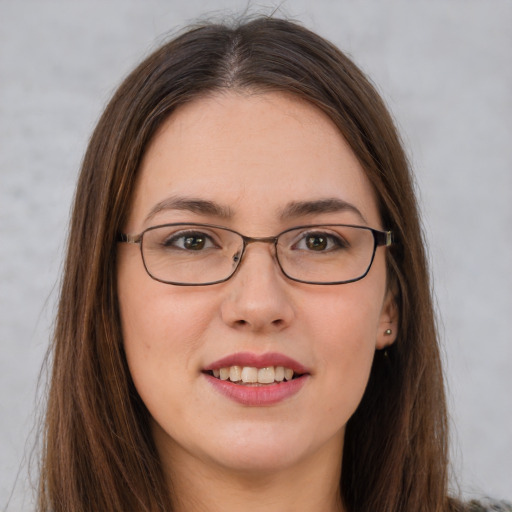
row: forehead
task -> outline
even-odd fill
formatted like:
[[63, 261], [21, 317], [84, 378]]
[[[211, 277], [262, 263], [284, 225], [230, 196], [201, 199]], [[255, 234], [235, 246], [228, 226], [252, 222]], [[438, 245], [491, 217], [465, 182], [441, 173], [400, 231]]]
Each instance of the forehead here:
[[235, 222], [249, 222], [255, 226], [273, 221], [290, 203], [331, 199], [338, 199], [355, 205], [371, 225], [379, 222], [373, 191], [358, 160], [333, 122], [316, 107], [289, 94], [274, 93], [227, 92], [197, 99], [177, 109], [158, 130], [146, 152], [140, 169], [128, 222], [133, 229], [143, 228], [149, 213], [168, 198], [191, 198], [215, 202], [229, 212]]

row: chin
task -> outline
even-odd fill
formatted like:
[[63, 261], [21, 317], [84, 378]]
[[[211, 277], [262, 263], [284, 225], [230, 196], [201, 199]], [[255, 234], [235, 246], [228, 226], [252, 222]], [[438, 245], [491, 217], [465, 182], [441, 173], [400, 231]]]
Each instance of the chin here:
[[265, 449], [267, 453], [262, 453], [261, 449], [239, 451], [235, 452], [218, 454], [218, 456], [214, 462], [226, 471], [234, 472], [240, 475], [250, 476], [251, 478], [264, 477], [272, 474], [283, 473], [301, 464], [304, 457], [300, 452], [293, 449], [288, 450], [287, 454], [279, 453], [272, 453], [268, 445]]
[[339, 447], [339, 457], [341, 461], [342, 441], [342, 432], [333, 437], [326, 433], [326, 439], [319, 438], [309, 432], [292, 431], [274, 426], [263, 427], [259, 425], [258, 427], [250, 427], [242, 428], [231, 431], [228, 436], [215, 440], [215, 452], [211, 454], [211, 458], [220, 466], [227, 470], [231, 470], [254, 477], [260, 474], [264, 476], [271, 473], [282, 472], [307, 463], [324, 447], [333, 443]]

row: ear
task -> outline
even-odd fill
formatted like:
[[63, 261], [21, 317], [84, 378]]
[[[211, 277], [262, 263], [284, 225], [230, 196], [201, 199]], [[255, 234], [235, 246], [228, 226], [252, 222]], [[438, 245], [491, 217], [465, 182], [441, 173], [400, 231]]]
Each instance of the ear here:
[[380, 316], [377, 333], [376, 342], [376, 349], [378, 350], [386, 348], [395, 342], [397, 335], [399, 315], [397, 305], [396, 296], [392, 289], [388, 288], [383, 304]]

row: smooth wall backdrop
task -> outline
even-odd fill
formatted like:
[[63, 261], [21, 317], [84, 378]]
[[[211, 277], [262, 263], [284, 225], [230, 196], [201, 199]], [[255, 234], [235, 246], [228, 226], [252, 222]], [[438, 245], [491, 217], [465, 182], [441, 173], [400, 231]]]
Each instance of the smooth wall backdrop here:
[[[373, 79], [395, 115], [415, 169], [428, 241], [447, 369], [453, 431], [453, 462], [464, 495], [486, 494], [512, 499], [512, 4], [510, 0], [375, 1], [335, 0], [287, 0], [280, 2], [251, 2], [249, 11], [291, 16], [327, 37], [351, 55]], [[133, 65], [178, 28], [203, 16], [244, 12], [248, 2], [232, 0], [187, 0], [34, 1], [0, 0], [0, 508], [31, 510], [27, 467], [35, 437], [38, 377], [51, 332], [69, 212], [77, 172], [90, 133], [102, 109], [117, 84]]]

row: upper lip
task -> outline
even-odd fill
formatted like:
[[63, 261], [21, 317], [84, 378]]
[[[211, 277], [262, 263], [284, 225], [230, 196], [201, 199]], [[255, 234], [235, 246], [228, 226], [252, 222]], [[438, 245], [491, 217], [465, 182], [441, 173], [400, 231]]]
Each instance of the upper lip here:
[[306, 367], [295, 360], [283, 354], [272, 352], [258, 354], [247, 352], [239, 352], [227, 356], [213, 362], [204, 367], [202, 371], [210, 371], [233, 366], [252, 367], [261, 368], [273, 366], [280, 366], [291, 369], [298, 374], [310, 373]]

